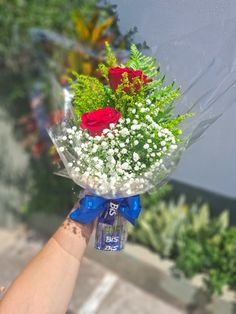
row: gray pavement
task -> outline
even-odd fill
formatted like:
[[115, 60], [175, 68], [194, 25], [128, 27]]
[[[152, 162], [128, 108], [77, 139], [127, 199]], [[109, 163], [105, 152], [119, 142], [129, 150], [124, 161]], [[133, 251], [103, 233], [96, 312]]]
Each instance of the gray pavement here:
[[[85, 257], [82, 264], [79, 277], [76, 283], [75, 291], [68, 310], [68, 314], [118, 314], [152, 314], [156, 313], [161, 314], [180, 314], [185, 312], [175, 308], [158, 298], [150, 294], [135, 286], [131, 283], [123, 279], [116, 273], [109, 271], [102, 265], [94, 261], [89, 258]], [[14, 230], [0, 229], [0, 286], [9, 287], [11, 282], [27, 262], [36, 254], [43, 244], [43, 241], [31, 231], [27, 230], [23, 225]]]

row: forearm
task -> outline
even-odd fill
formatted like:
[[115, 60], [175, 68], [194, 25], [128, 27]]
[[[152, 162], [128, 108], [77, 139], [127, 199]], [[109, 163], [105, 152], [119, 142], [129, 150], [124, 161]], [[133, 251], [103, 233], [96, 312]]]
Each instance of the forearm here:
[[6, 293], [0, 305], [0, 314], [35, 314], [39, 313], [42, 314], [46, 313], [55, 314], [65, 313], [71, 298], [83, 254], [92, 231], [92, 225], [81, 225], [74, 222], [67, 218], [62, 225], [48, 242], [42, 249], [25, 268], [13, 283]]

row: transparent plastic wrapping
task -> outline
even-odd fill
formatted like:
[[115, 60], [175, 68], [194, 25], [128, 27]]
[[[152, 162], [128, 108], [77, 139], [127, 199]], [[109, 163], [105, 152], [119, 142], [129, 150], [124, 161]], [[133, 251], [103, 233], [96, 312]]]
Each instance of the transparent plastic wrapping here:
[[[182, 93], [174, 108], [174, 117], [188, 113], [193, 115], [182, 121], [179, 128], [182, 132], [181, 141], [176, 141], [169, 128], [163, 128], [152, 120], [147, 113], [146, 117], [150, 123], [137, 125], [136, 121], [130, 128], [128, 119], [122, 117], [117, 124], [111, 123], [109, 128], [104, 133], [92, 136], [81, 128], [71, 103], [73, 96], [69, 90], [64, 89], [65, 103], [64, 118], [48, 130], [51, 138], [57, 149], [65, 168], [59, 174], [68, 177], [81, 187], [89, 194], [107, 199], [108, 205], [104, 205], [104, 212], [109, 213], [110, 200], [114, 200], [131, 197], [159, 187], [168, 180], [169, 176], [175, 168], [185, 150], [199, 139], [204, 132], [234, 103], [236, 97], [235, 88], [236, 79], [235, 64], [235, 42], [232, 38], [235, 31], [235, 19], [227, 22], [217, 25], [219, 33], [228, 35], [218, 38], [217, 49], [205, 58], [200, 58], [205, 52], [198, 49], [202, 40], [206, 40], [206, 34], [213, 25], [209, 25], [197, 31], [163, 44], [158, 50], [165, 64], [162, 72], [166, 72], [167, 81], [174, 79], [178, 82], [177, 74], [182, 68], [181, 83]], [[100, 250], [118, 251], [122, 249], [127, 236], [126, 222], [121, 214], [116, 210], [113, 224], [102, 222], [99, 215], [96, 234], [96, 248]], [[139, 137], [142, 132], [142, 127], [146, 128], [150, 135], [150, 139], [141, 146], [134, 143], [139, 141]], [[149, 148], [152, 136], [152, 127], [156, 128], [163, 140]], [[140, 156], [144, 154], [144, 148], [147, 149], [148, 166], [140, 163]], [[127, 163], [124, 156], [132, 152], [133, 163]], [[145, 103], [145, 107], [153, 106], [148, 98]], [[184, 59], [187, 48], [190, 57], [192, 50], [192, 57]], [[185, 69], [192, 65], [191, 72]], [[159, 158], [151, 158], [152, 154]], [[120, 154], [123, 150], [124, 154]]]
[[[193, 144], [229, 107], [235, 104], [236, 98], [235, 87], [236, 89], [236, 44], [234, 40], [236, 29], [236, 18], [226, 19], [222, 16], [218, 16], [216, 24], [209, 20], [206, 26], [199, 25], [198, 29], [187, 33], [183, 36], [178, 35], [178, 28], [176, 28], [171, 40], [165, 42], [158, 46], [151, 47], [152, 54], [159, 56], [162, 70], [166, 73], [167, 78], [175, 80], [181, 86], [182, 92], [181, 98], [175, 109], [175, 114], [181, 114], [185, 112], [191, 112], [195, 115], [190, 119], [185, 121], [181, 128], [184, 134], [189, 134], [190, 138], [189, 145]], [[206, 10], [205, 15], [209, 14]]]
[[[63, 149], [63, 151], [60, 149], [63, 144], [63, 137], [68, 134], [68, 130], [73, 132], [73, 120], [67, 119], [60, 124], [50, 128], [49, 133], [54, 143], [58, 150], [59, 155], [65, 166], [65, 169], [61, 171], [61, 175], [65, 176], [73, 180], [76, 184], [80, 186], [90, 193], [98, 195], [108, 199], [127, 197], [143, 193], [155, 187], [158, 187], [162, 185], [176, 165], [181, 155], [188, 145], [189, 138], [187, 135], [173, 152], [168, 154], [159, 162], [155, 163], [140, 176], [130, 178], [126, 180], [114, 179], [115, 175], [115, 164], [114, 167], [114, 176], [106, 177], [95, 177], [87, 176], [85, 167], [84, 172], [78, 172], [78, 169], [76, 165], [82, 162], [85, 163], [83, 157], [81, 159], [76, 148], [83, 144], [74, 140], [73, 146], [69, 150]], [[96, 167], [96, 171], [103, 172], [102, 167], [107, 165], [97, 167], [96, 161], [95, 163], [89, 165]], [[109, 145], [107, 148], [107, 157], [109, 160]], [[126, 150], [130, 149], [127, 143]], [[138, 149], [136, 153], [140, 153]]]
[[[77, 173], [74, 167], [70, 167], [72, 160], [80, 161], [75, 149], [60, 151], [61, 141], [67, 130], [74, 127], [78, 128], [73, 119], [73, 109], [71, 106], [68, 115], [68, 91], [65, 91], [67, 96], [65, 103], [66, 105], [65, 116], [62, 122], [50, 128], [49, 133], [53, 141], [57, 148], [65, 167], [60, 174], [71, 178], [74, 182], [92, 193], [108, 198], [127, 197], [133, 195], [142, 193], [159, 186], [168, 179], [169, 174], [174, 170], [181, 156], [188, 146], [196, 142], [199, 138], [207, 129], [211, 125], [235, 102], [236, 98], [235, 88], [236, 84], [235, 58], [236, 44], [232, 39], [235, 32], [236, 19], [233, 19], [219, 25], [217, 25], [218, 31], [222, 36], [218, 37], [217, 49], [204, 59], [206, 52], [199, 49], [201, 42], [206, 40], [206, 35], [211, 28], [216, 26], [215, 24], [206, 26], [199, 30], [179, 38], [173, 40], [162, 45], [157, 49], [165, 62], [163, 71], [166, 72], [167, 81], [173, 78], [173, 73], [177, 73], [181, 70], [181, 84], [182, 94], [179, 100], [175, 104], [174, 114], [176, 115], [192, 112], [193, 116], [183, 121], [179, 128], [183, 131], [182, 138], [182, 143], [178, 147], [163, 158], [161, 164], [154, 164], [141, 175], [125, 181], [118, 181], [114, 184], [114, 177], [99, 179], [95, 177], [85, 177], [86, 169], [82, 173]], [[186, 70], [192, 63], [192, 68], [190, 72]], [[188, 59], [183, 58], [188, 50]], [[178, 83], [178, 77], [174, 77], [177, 83]], [[129, 144], [125, 146], [129, 151]], [[155, 52], [154, 46], [151, 51]], [[227, 33], [227, 37], [222, 35]], [[81, 143], [76, 143], [77, 147]]]

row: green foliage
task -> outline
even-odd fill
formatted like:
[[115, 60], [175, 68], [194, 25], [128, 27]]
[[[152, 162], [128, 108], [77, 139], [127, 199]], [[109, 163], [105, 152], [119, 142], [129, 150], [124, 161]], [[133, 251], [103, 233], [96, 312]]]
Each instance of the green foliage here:
[[172, 186], [169, 184], [164, 184], [166, 185], [162, 185], [158, 190], [151, 191], [141, 195], [142, 204], [143, 208], [148, 209], [150, 209], [155, 204], [159, 201], [164, 199], [171, 191], [172, 190]]
[[108, 42], [106, 42], [105, 45], [105, 63], [101, 63], [98, 65], [98, 69], [100, 72], [103, 78], [107, 81], [108, 81], [108, 73], [109, 67], [116, 67], [117, 65], [117, 59], [112, 50]]
[[[89, 82], [88, 78], [82, 80], [78, 79], [81, 76], [77, 75], [77, 81], [73, 83], [72, 88], [76, 91], [74, 94], [74, 102], [76, 107], [76, 111], [79, 120], [82, 113], [86, 111], [92, 111], [98, 108], [112, 106], [121, 112], [123, 118], [137, 119], [137, 123], [147, 123], [147, 109], [151, 117], [160, 127], [168, 129], [173, 135], [175, 139], [175, 143], [179, 143], [181, 131], [179, 127], [182, 121], [191, 116], [191, 114], [187, 114], [176, 116], [173, 115], [173, 110], [175, 106], [174, 102], [180, 95], [180, 88], [174, 88], [174, 82], [164, 87], [164, 76], [159, 79], [155, 79], [159, 74], [159, 68], [156, 68], [156, 61], [152, 57], [143, 55], [134, 44], [130, 49], [130, 60], [125, 64], [120, 66], [130, 68], [134, 70], [142, 70], [149, 81], [145, 83], [141, 77], [129, 78], [128, 73], [124, 73], [122, 77], [122, 81], [114, 92], [109, 85], [108, 75], [109, 67], [117, 67], [117, 60], [108, 43], [106, 43], [106, 54], [105, 63], [99, 65], [100, 72], [105, 79], [108, 85], [103, 88], [96, 81], [96, 88], [93, 88], [94, 81]], [[153, 141], [159, 149], [160, 145], [161, 139], [155, 126], [151, 131], [146, 131], [145, 127], [140, 130], [144, 145], [150, 137], [151, 132], [153, 136]], [[151, 106], [147, 105], [147, 99], [151, 104]], [[131, 148], [130, 155], [134, 152]], [[169, 142], [167, 148], [171, 147]], [[147, 164], [146, 158], [144, 158], [145, 163]]]
[[[50, 87], [48, 68], [45, 68], [42, 64], [43, 55], [41, 50], [40, 59], [38, 50], [30, 35], [30, 29], [34, 27], [38, 28], [42, 28], [57, 32], [66, 36], [72, 37], [74, 32], [73, 25], [70, 17], [73, 10], [78, 7], [87, 14], [91, 10], [91, 6], [95, 4], [94, 0], [79, 1], [75, 0], [68, 1], [60, 0], [44, 0], [40, 1], [34, 0], [0, 0], [0, 62], [1, 68], [0, 85], [1, 105], [5, 106], [10, 116], [9, 123], [17, 124], [19, 118], [30, 114], [29, 100], [32, 89], [35, 83], [42, 82], [47, 88], [46, 92], [45, 103], [49, 104]], [[22, 182], [17, 182], [21, 179], [14, 178], [14, 181], [22, 195], [27, 201], [23, 210], [28, 213], [32, 211], [59, 212], [63, 215], [71, 208], [73, 201], [73, 197], [72, 184], [69, 180], [56, 177], [53, 173], [52, 167], [48, 157], [44, 155], [38, 160], [30, 159], [30, 161], [27, 173]], [[18, 131], [14, 134], [18, 140], [22, 140], [22, 133]], [[27, 183], [27, 192], [25, 180]], [[31, 136], [32, 139], [35, 135]]]
[[157, 202], [155, 195], [144, 197], [142, 214], [135, 228], [130, 229], [130, 239], [148, 246], [162, 256], [174, 259], [176, 262], [176, 268], [181, 270], [188, 278], [200, 273], [205, 274], [205, 283], [210, 294], [221, 293], [224, 286], [227, 285], [232, 289], [236, 289], [236, 227], [229, 227], [229, 213], [225, 210], [217, 218], [211, 218], [209, 207], [206, 203], [199, 207], [198, 204], [188, 205], [182, 195], [176, 203], [172, 201], [167, 202], [163, 200]]
[[[5, 59], [8, 65], [16, 67], [19, 61], [18, 57], [22, 59], [27, 58], [27, 56], [23, 57], [22, 52], [30, 49], [30, 42], [29, 31], [31, 27], [44, 27], [42, 28], [63, 32], [72, 33], [72, 24], [70, 20], [71, 11], [75, 9], [78, 5], [78, 1], [48, 0], [36, 1], [38, 0], [10, 0], [12, 1], [4, 0], [0, 0], [0, 30], [1, 28], [0, 37], [0, 56]], [[80, 1], [81, 5], [85, 1]], [[91, 0], [87, 1], [92, 5], [91, 4]]]
[[74, 103], [76, 113], [79, 118], [84, 112], [93, 111], [97, 109], [105, 106], [106, 100], [106, 95], [105, 90], [103, 85], [97, 78], [84, 75], [80, 75], [76, 73], [74, 73], [76, 80], [71, 82], [71, 87], [73, 91], [74, 95], [73, 103]]
[[202, 265], [204, 264], [205, 258], [204, 251], [201, 244], [197, 241], [193, 241], [192, 239], [187, 237], [183, 237], [182, 240], [183, 245], [182, 246], [182, 251], [180, 248], [180, 254], [177, 258], [176, 264], [178, 268], [184, 272], [187, 277], [191, 277], [195, 275], [196, 274], [201, 273], [202, 269]]
[[[128, 118], [133, 118], [132, 109], [136, 109], [137, 111], [137, 103], [143, 101], [144, 95], [141, 89], [139, 93], [134, 93], [133, 91], [134, 87], [128, 82], [128, 79], [124, 74], [123, 79], [123, 83], [119, 85], [115, 93], [111, 94], [111, 98], [115, 106], [121, 113], [123, 117]], [[123, 90], [126, 88], [130, 88], [131, 93], [127, 93]], [[140, 116], [140, 121], [142, 120], [144, 121], [143, 115]]]
[[154, 78], [159, 75], [159, 68], [156, 68], [156, 60], [150, 56], [146, 56], [141, 53], [138, 49], [135, 44], [132, 44], [130, 50], [130, 59], [126, 64], [126, 66], [134, 70], [142, 70], [145, 75], [149, 78]]
[[110, 67], [116, 67], [117, 65], [117, 59], [110, 46], [108, 42], [105, 43], [106, 53], [106, 64]]
[[[162, 76], [160, 79], [156, 79], [143, 86], [144, 92], [144, 97], [149, 98], [153, 104], [155, 103], [154, 111], [158, 109], [159, 113], [156, 118], [156, 122], [160, 123], [164, 123], [165, 127], [172, 131], [176, 137], [181, 133], [177, 126], [180, 125], [183, 120], [192, 116], [191, 114], [186, 114], [175, 117], [173, 116], [172, 111], [175, 108], [174, 103], [176, 99], [180, 97], [180, 88], [174, 88], [175, 83], [173, 82], [167, 86], [163, 86], [163, 84], [166, 76]], [[153, 57], [143, 55], [137, 48], [133, 43], [130, 50], [130, 60], [125, 65], [135, 70], [142, 70], [147, 77], [153, 79], [157, 77], [160, 73], [160, 67], [156, 68], [156, 61]]]
[[60, 215], [66, 215], [68, 211], [74, 204], [77, 199], [78, 195], [73, 192], [75, 187], [74, 183], [70, 180], [61, 177], [57, 177], [53, 172], [54, 170], [48, 157], [44, 155], [38, 160], [32, 160], [30, 172], [33, 180], [32, 181], [30, 191], [30, 198], [27, 203], [26, 209], [24, 209], [25, 213], [28, 214], [35, 211], [41, 211], [49, 213], [56, 213]]
[[224, 211], [219, 217], [211, 220], [207, 217], [208, 222], [204, 225], [200, 226], [194, 222], [195, 228], [188, 228], [182, 239], [184, 245], [179, 247], [179, 254], [176, 261], [177, 267], [183, 271], [187, 276], [191, 277], [198, 273], [206, 273], [206, 284], [210, 294], [216, 293], [220, 294], [225, 284], [235, 289], [236, 283], [236, 228], [234, 227], [228, 228], [228, 212]]
[[105, 64], [101, 63], [98, 65], [98, 69], [102, 77], [107, 81], [108, 79], [108, 68]]
[[[154, 220], [149, 217], [151, 224], [152, 228], [156, 229], [155, 232], [149, 228], [150, 224], [146, 225], [146, 231], [148, 235], [152, 234], [154, 238], [153, 237], [152, 245], [153, 249], [157, 250], [157, 251], [161, 252], [161, 255], [166, 257], [171, 256], [175, 253], [176, 240], [184, 230], [184, 223], [187, 219], [187, 215], [188, 207], [184, 204], [184, 200], [182, 197], [176, 205], [172, 202], [169, 202], [168, 207], [170, 211], [166, 210], [166, 203], [161, 201], [158, 205], [157, 213], [155, 220]], [[142, 219], [140, 223], [142, 227]]]
[[[59, 106], [51, 97], [51, 86], [49, 78], [52, 70], [54, 76], [65, 74], [66, 69], [73, 70], [78, 61], [79, 65], [76, 69], [81, 73], [87, 73], [95, 68], [102, 55], [104, 40], [112, 41], [115, 47], [125, 48], [131, 39], [132, 32], [124, 36], [119, 31], [116, 21], [116, 14], [112, 5], [108, 4], [100, 5], [96, 0], [72, 0], [68, 1], [60, 0], [44, 0], [40, 1], [34, 0], [0, 0], [0, 59], [1, 71], [0, 84], [1, 104], [6, 106], [12, 120], [16, 125], [20, 117], [28, 118], [31, 113], [30, 108], [30, 100], [32, 89], [36, 82], [44, 82], [46, 88], [43, 92], [45, 97], [45, 106], [48, 112]], [[73, 196], [71, 181], [53, 176], [50, 162], [46, 156], [42, 156], [36, 161], [32, 158], [28, 172], [32, 173], [33, 181], [31, 185], [32, 189], [29, 193], [28, 203], [25, 207], [25, 211], [58, 211], [70, 208]], [[52, 40], [42, 40], [41, 44], [31, 39], [31, 28], [39, 28], [62, 36], [79, 44], [69, 48], [65, 44], [56, 43]], [[100, 106], [99, 102], [103, 95], [108, 95], [110, 91], [98, 89], [102, 86], [91, 79], [85, 86], [95, 87], [99, 97], [84, 98], [79, 94], [80, 101], [92, 99], [94, 108]], [[90, 37], [83, 41], [82, 46], [89, 49], [80, 49], [82, 38], [89, 28]], [[29, 134], [24, 142], [29, 139], [35, 141], [39, 138], [37, 131], [33, 135]], [[24, 132], [15, 132], [18, 139], [23, 140]], [[78, 104], [78, 113], [82, 111]], [[96, 53], [90, 53], [93, 49]], [[59, 194], [58, 191], [65, 191]], [[72, 18], [76, 16], [76, 21]]]
[[188, 227], [194, 229], [196, 229], [207, 224], [209, 217], [209, 209], [207, 205], [202, 205], [199, 209], [196, 204], [190, 205], [186, 204], [184, 196], [181, 196], [177, 202], [171, 201], [167, 202], [163, 200], [159, 202], [155, 201], [148, 204], [144, 207], [141, 218], [137, 221], [137, 227], [132, 231], [131, 236], [133, 240], [146, 244], [156, 251], [162, 256], [167, 257], [175, 257], [177, 253], [178, 248], [184, 246], [184, 241], [182, 241], [182, 236], [186, 231]]

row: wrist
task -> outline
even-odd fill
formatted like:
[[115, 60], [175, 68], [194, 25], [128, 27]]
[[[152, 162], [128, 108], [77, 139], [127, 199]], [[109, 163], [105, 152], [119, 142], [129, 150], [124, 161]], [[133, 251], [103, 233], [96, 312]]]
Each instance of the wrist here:
[[66, 217], [66, 218], [62, 224], [53, 236], [53, 237], [61, 247], [62, 249], [68, 253], [73, 256], [80, 262], [83, 256], [91, 235], [93, 231], [94, 225], [94, 221], [93, 223], [84, 225], [72, 220], [68, 217]]

